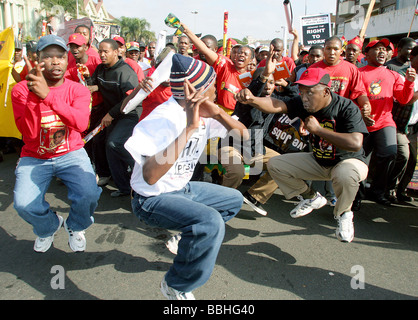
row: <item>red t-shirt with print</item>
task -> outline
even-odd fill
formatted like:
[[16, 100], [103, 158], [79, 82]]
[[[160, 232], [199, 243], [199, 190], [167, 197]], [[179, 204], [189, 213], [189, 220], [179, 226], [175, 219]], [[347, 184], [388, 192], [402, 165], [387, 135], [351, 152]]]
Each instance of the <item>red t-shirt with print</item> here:
[[49, 87], [50, 91], [44, 100], [40, 99], [37, 95], [29, 91], [26, 80], [16, 84], [12, 90], [11, 94], [13, 109], [16, 125], [23, 137], [24, 145], [21, 152], [21, 157], [32, 157], [40, 159], [46, 159], [61, 156], [71, 151], [78, 150], [84, 146], [84, 142], [82, 141], [81, 134], [87, 127], [89, 122], [90, 108], [89, 108], [91, 97], [89, 88], [65, 78], [64, 83], [57, 87]]
[[216, 103], [221, 106], [227, 109], [234, 110], [235, 108], [236, 101], [234, 97], [242, 88], [241, 84], [238, 79], [238, 77], [241, 73], [236, 70], [235, 66], [232, 61], [228, 58], [222, 55], [218, 54], [218, 57], [212, 66], [217, 74], [216, 84], [217, 92], [217, 99]]
[[412, 99], [414, 92], [414, 83], [403, 79], [401, 75], [394, 71], [392, 71], [383, 66], [379, 67], [374, 67], [368, 65], [359, 69], [361, 73], [364, 84], [368, 93], [367, 95], [372, 107], [371, 113], [374, 117], [375, 124], [373, 126], [367, 127], [369, 132], [373, 132], [388, 126], [397, 127], [393, 119], [392, 112], [394, 97], [400, 104], [405, 105]]
[[344, 60], [340, 60], [338, 64], [334, 66], [329, 66], [322, 60], [310, 66], [309, 68], [321, 68], [325, 70], [330, 76], [332, 85], [331, 86], [331, 90], [337, 94], [351, 100], [356, 100], [359, 96], [363, 95], [367, 95], [359, 69], [355, 65]]

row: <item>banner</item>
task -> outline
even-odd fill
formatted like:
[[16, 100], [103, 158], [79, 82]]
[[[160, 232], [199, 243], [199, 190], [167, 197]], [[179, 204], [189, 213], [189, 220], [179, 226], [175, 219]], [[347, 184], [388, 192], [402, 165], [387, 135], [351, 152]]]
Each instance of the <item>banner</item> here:
[[11, 71], [13, 67], [12, 60], [14, 56], [14, 36], [13, 29], [10, 27], [0, 33], [0, 137], [10, 137], [21, 138], [21, 135], [15, 124], [12, 105], [11, 102], [11, 89], [16, 83], [11, 75]]
[[301, 31], [302, 42], [305, 47], [310, 47], [313, 45], [325, 45], [325, 40], [331, 37], [331, 21], [330, 14], [321, 14], [317, 15], [304, 16], [300, 17], [301, 24], [302, 33]]

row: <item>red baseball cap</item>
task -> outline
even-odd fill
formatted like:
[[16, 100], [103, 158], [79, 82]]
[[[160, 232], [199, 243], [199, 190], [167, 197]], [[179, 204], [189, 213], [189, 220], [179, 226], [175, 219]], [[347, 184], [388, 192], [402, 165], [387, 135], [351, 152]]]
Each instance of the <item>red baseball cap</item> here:
[[394, 45], [390, 42], [389, 47], [392, 51], [395, 51]]
[[384, 45], [385, 48], [389, 47], [391, 43], [389, 39], [385, 38], [384, 38], [380, 40], [376, 40], [372, 41], [367, 45], [365, 50], [369, 50], [368, 49], [373, 47], [380, 43]]
[[361, 37], [356, 36], [356, 37], [352, 39], [349, 41], [348, 41], [347, 45], [352, 44], [353, 44], [359, 47], [360, 49], [361, 50], [363, 46], [363, 41], [359, 38]]
[[311, 87], [315, 86], [319, 84], [325, 85], [329, 87], [331, 86], [331, 81], [330, 76], [324, 69], [320, 68], [309, 68], [303, 72], [299, 80], [294, 83], [297, 84], [305, 86], [310, 87]]
[[116, 36], [112, 39], [118, 42], [123, 45], [125, 45], [125, 41], [123, 37], [119, 36]]
[[71, 44], [72, 43], [77, 45], [80, 46], [84, 44], [86, 44], [86, 40], [83, 35], [76, 33], [69, 35], [69, 39], [67, 45]]

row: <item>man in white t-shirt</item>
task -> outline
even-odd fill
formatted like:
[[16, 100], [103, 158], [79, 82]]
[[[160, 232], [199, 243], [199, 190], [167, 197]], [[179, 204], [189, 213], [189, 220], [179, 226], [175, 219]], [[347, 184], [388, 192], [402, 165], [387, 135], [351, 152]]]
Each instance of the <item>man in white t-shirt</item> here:
[[126, 142], [125, 147], [136, 161], [131, 179], [133, 192], [132, 207], [135, 214], [147, 224], [172, 230], [178, 230], [182, 233], [174, 237], [170, 242], [177, 254], [171, 267], [161, 282], [161, 290], [166, 298], [181, 300], [194, 299], [193, 290], [203, 285], [211, 276], [225, 232], [225, 223], [239, 212], [243, 202], [243, 197], [239, 191], [210, 183], [190, 181], [196, 164], [206, 147], [207, 140], [213, 137], [226, 137], [229, 131], [234, 135], [248, 139], [248, 134], [245, 126], [231, 117], [214, 103], [216, 74], [213, 68], [203, 62], [176, 53], [173, 57], [170, 80], [173, 96], [167, 101], [156, 108], [134, 128], [132, 137]]

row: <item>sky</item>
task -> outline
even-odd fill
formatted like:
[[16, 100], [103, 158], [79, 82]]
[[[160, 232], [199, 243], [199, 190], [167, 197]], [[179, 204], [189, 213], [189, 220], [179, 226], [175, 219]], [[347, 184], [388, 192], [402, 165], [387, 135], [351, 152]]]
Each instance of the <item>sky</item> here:
[[[166, 30], [168, 35], [172, 35], [176, 29], [169, 28], [164, 24], [164, 20], [170, 12], [175, 15], [195, 33], [212, 34], [218, 39], [223, 39], [223, 23], [224, 11], [228, 11], [228, 37], [236, 38], [241, 40], [247, 36], [251, 36], [258, 40], [270, 40], [277, 37], [283, 38], [283, 27], [287, 26], [283, 0], [164, 0], [104, 0], [104, 6], [110, 14], [117, 18], [123, 16], [128, 17], [145, 18], [151, 25], [150, 30], [158, 34], [161, 30]], [[336, 13], [336, 0], [290, 0], [293, 11], [293, 26], [301, 35], [300, 26], [300, 16], [324, 13]]]

